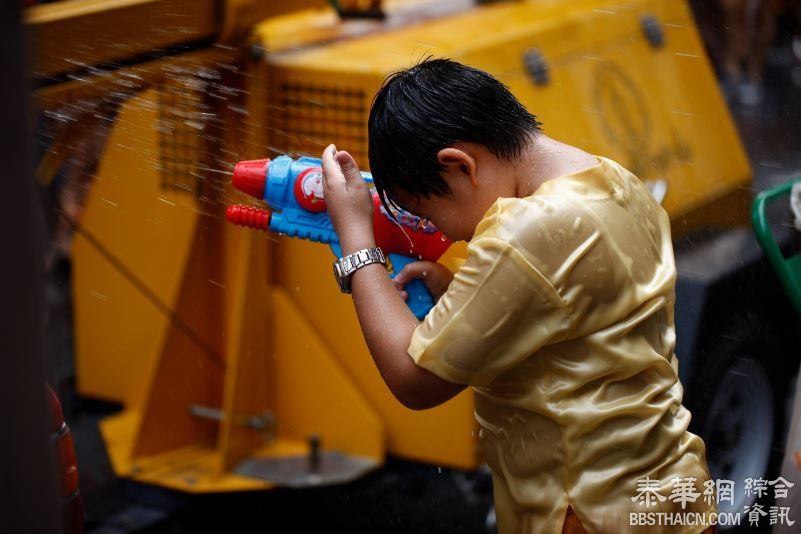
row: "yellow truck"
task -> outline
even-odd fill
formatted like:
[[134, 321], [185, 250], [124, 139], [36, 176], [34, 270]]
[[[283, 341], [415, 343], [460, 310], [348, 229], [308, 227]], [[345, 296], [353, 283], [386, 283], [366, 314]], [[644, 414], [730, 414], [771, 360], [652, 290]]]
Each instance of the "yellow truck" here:
[[[692, 430], [704, 437], [714, 477], [736, 480], [768, 473], [782, 444], [785, 391], [796, 368], [784, 357], [783, 312], [764, 277], [753, 277], [764, 263], [747, 230], [751, 171], [688, 7], [684, 0], [541, 0], [492, 2], [401, 0], [383, 2], [276, 2], [249, 0], [64, 0], [27, 9], [26, 19], [37, 48], [35, 103], [53, 133], [38, 166], [38, 180], [52, 187], [59, 175], [80, 181], [89, 190], [79, 217], [61, 211], [76, 232], [72, 249], [76, 379], [79, 394], [122, 404], [122, 411], [102, 421], [101, 430], [114, 470], [120, 477], [194, 494], [342, 484], [381, 468], [389, 456], [469, 472], [481, 467], [471, 391], [435, 409], [416, 413], [401, 406], [386, 389], [365, 348], [351, 302], [332, 284], [327, 248], [225, 224], [225, 205], [252, 202], [228, 185], [235, 161], [287, 154], [317, 156], [328, 142], [349, 150], [367, 170], [367, 116], [372, 98], [385, 76], [428, 55], [449, 57], [493, 73], [541, 120], [548, 135], [618, 161], [645, 180], [671, 216], [679, 271], [676, 312], [680, 373], [694, 418]], [[442, 261], [457, 269], [465, 249], [456, 243]], [[738, 496], [731, 510], [741, 511], [748, 498]]]

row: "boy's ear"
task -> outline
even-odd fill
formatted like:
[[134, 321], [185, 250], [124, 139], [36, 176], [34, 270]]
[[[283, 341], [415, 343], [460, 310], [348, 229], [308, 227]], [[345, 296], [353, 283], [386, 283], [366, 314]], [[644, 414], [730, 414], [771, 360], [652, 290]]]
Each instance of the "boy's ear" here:
[[457, 176], [461, 175], [469, 179], [471, 184], [475, 187], [478, 183], [477, 178], [477, 164], [476, 160], [472, 155], [465, 151], [454, 147], [450, 147], [439, 150], [438, 154], [438, 161], [445, 168], [447, 173], [451, 176]]

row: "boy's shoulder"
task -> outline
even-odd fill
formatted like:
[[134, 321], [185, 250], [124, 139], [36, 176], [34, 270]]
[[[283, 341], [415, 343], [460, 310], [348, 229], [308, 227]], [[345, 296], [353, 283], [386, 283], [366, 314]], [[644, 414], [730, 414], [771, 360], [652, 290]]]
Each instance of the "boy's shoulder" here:
[[543, 237], [553, 234], [553, 229], [566, 227], [566, 231], [574, 229], [568, 233], [575, 233], [586, 220], [587, 211], [592, 203], [596, 209], [602, 202], [613, 201], [632, 185], [625, 183], [639, 180], [616, 162], [597, 156], [598, 164], [576, 172], [555, 177], [543, 183], [532, 195], [520, 198], [508, 197], [498, 198], [488, 210], [477, 226], [473, 239], [493, 238], [505, 241], [514, 241], [520, 234], [533, 232]]
[[669, 218], [640, 179], [612, 160], [600, 157], [598, 166], [548, 180], [532, 195], [524, 198], [499, 198], [487, 212], [479, 224], [471, 242], [476, 253], [501, 259], [500, 252], [510, 253], [532, 267], [554, 286], [563, 291], [580, 278], [586, 289], [601, 294], [628, 281], [621, 279], [606, 279], [616, 273], [626, 272], [625, 263], [634, 256], [651, 266], [656, 265], [672, 253], [665, 248], [671, 243]]

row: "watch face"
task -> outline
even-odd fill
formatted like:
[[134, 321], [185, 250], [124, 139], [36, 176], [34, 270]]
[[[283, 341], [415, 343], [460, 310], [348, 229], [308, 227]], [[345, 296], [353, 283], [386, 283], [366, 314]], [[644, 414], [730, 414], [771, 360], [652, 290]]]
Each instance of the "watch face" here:
[[375, 263], [380, 263], [386, 265], [386, 259], [381, 249], [377, 247], [372, 249], [363, 249], [336, 260], [333, 264], [333, 270], [341, 291], [345, 293], [351, 293], [351, 274], [356, 270], [361, 267]]

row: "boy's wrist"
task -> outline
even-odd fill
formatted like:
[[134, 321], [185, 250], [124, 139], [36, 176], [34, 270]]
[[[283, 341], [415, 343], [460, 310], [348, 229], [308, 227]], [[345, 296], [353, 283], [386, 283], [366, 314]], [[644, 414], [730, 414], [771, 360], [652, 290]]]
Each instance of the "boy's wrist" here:
[[371, 235], [366, 235], [362, 234], [357, 236], [343, 236], [340, 242], [340, 245], [343, 257], [363, 249], [374, 248], [376, 247], [375, 238]]

